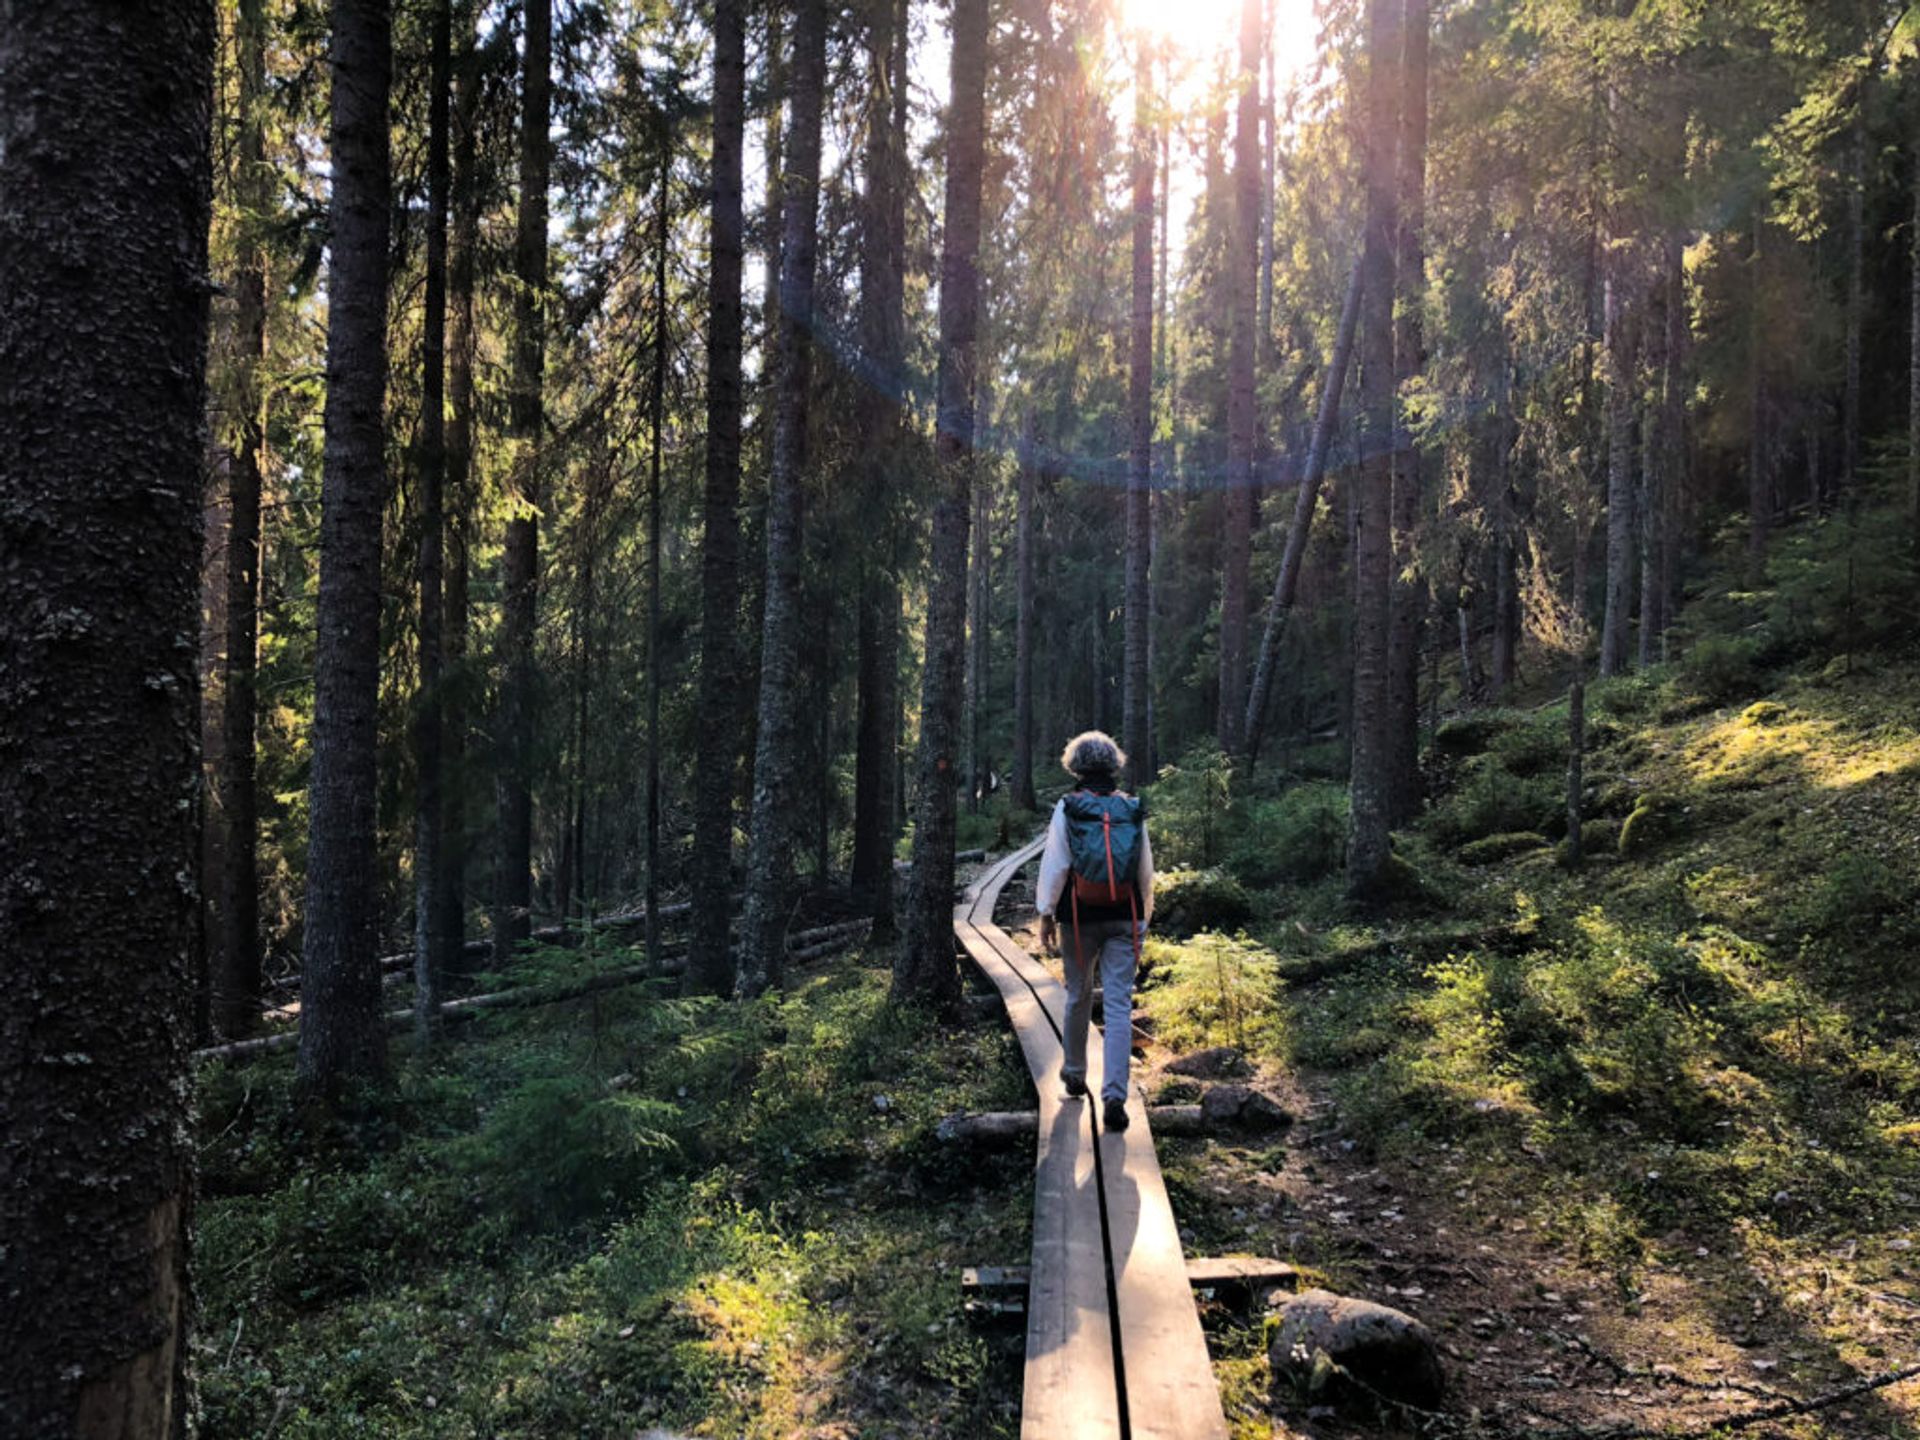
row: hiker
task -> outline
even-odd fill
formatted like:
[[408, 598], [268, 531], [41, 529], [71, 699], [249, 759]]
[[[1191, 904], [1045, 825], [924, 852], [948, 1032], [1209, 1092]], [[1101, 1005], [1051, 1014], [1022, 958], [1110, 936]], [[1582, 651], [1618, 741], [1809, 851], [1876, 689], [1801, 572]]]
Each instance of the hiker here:
[[[1112, 1132], [1127, 1129], [1126, 1101], [1129, 1090], [1132, 991], [1141, 947], [1152, 914], [1154, 870], [1141, 801], [1116, 789], [1126, 756], [1108, 735], [1090, 730], [1069, 740], [1061, 761], [1077, 786], [1056, 805], [1050, 823], [1035, 894], [1046, 952], [1063, 955], [1068, 1000], [1062, 1079], [1070, 1099], [1087, 1096], [1086, 1039], [1095, 984], [1103, 992], [1104, 1070], [1101, 1085], [1104, 1127]], [[1063, 952], [1058, 910], [1064, 905], [1067, 933]]]

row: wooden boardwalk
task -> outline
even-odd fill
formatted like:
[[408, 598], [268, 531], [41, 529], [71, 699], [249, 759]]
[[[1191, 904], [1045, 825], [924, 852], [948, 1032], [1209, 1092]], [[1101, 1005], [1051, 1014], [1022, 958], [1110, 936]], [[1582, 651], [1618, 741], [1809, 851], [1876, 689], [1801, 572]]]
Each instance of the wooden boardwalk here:
[[[1039, 839], [981, 872], [954, 909], [958, 942], [999, 991], [1020, 1041], [1037, 1093], [1039, 1118], [1022, 1437], [1032, 1440], [1225, 1440], [1227, 1429], [1170, 1204], [1138, 1090], [1128, 1097], [1129, 1129], [1115, 1134], [1100, 1129], [1098, 1099], [1068, 1100], [1060, 1079], [1065, 991], [1048, 970], [993, 923], [994, 904], [1008, 880], [1041, 851]], [[1088, 1038], [1088, 1072], [1096, 1087], [1102, 1070], [1102, 1036], [1096, 1028]]]

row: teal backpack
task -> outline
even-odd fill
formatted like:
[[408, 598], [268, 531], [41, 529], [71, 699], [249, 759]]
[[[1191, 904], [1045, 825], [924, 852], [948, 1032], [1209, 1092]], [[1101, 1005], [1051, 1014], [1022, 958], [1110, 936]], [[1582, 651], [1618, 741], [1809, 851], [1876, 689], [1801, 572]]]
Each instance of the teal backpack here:
[[1074, 790], [1062, 800], [1070, 854], [1072, 897], [1075, 902], [1110, 906], [1137, 899], [1136, 879], [1142, 847], [1144, 807], [1140, 798], [1119, 793], [1101, 794]]

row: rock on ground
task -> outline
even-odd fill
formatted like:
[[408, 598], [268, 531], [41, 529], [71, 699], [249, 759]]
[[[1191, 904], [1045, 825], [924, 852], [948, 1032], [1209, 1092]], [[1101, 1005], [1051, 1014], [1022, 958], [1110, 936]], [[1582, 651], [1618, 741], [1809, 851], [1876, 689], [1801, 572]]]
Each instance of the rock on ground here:
[[1250, 1068], [1241, 1052], [1233, 1046], [1217, 1046], [1191, 1053], [1169, 1062], [1164, 1069], [1170, 1073], [1204, 1079], [1221, 1079], [1248, 1074]]
[[1326, 1366], [1315, 1362], [1320, 1352], [1364, 1386], [1386, 1398], [1422, 1408], [1434, 1408], [1444, 1393], [1445, 1379], [1432, 1333], [1414, 1317], [1389, 1307], [1316, 1289], [1295, 1297], [1282, 1310], [1269, 1357], [1275, 1379], [1311, 1385], [1327, 1376]]
[[1272, 1131], [1289, 1127], [1294, 1118], [1286, 1108], [1270, 1096], [1249, 1086], [1238, 1084], [1219, 1084], [1208, 1088], [1200, 1102], [1203, 1115], [1208, 1122], [1221, 1125], [1230, 1124], [1255, 1131]]

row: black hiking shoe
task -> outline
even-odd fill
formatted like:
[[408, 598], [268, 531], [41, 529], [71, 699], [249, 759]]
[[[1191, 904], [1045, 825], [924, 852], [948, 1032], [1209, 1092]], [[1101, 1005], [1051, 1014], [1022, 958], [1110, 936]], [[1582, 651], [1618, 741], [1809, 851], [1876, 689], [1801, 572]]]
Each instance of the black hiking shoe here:
[[1130, 1124], [1123, 1099], [1110, 1098], [1105, 1101], [1103, 1115], [1103, 1125], [1108, 1132], [1118, 1132], [1126, 1130]]
[[1063, 1074], [1062, 1079], [1067, 1097], [1073, 1099], [1078, 1099], [1086, 1097], [1088, 1093], [1088, 1086], [1083, 1078]]

